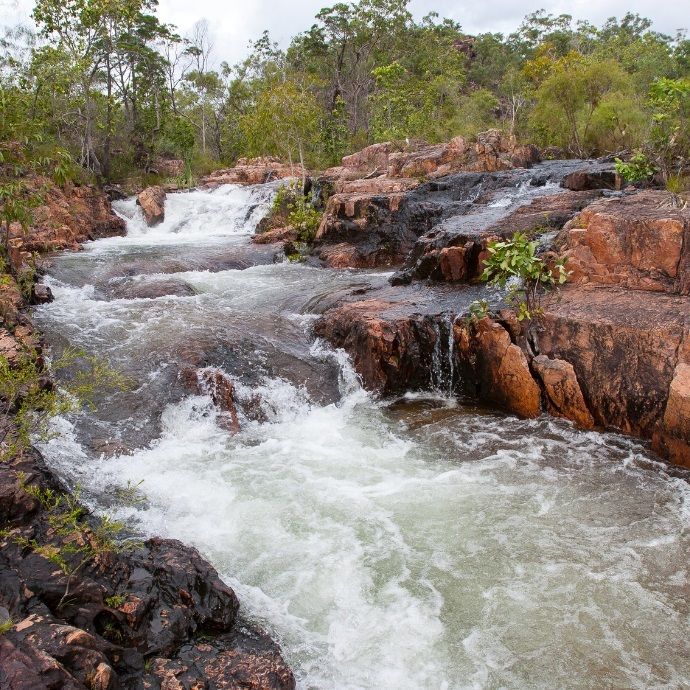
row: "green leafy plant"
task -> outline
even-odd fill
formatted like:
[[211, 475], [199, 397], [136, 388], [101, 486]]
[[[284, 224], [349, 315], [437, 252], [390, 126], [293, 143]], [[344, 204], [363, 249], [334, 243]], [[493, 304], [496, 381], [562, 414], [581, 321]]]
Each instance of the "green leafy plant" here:
[[0, 622], [0, 636], [5, 634], [12, 630], [15, 624], [14, 620], [11, 618], [9, 618], [4, 621]]
[[54, 373], [70, 370], [72, 374], [62, 387], [57, 387], [50, 378], [41, 360], [34, 351], [27, 350], [12, 361], [0, 354], [0, 461], [6, 461], [24, 452], [31, 444], [34, 439], [47, 440], [51, 437], [49, 421], [52, 417], [72, 411], [84, 406], [94, 409], [95, 405], [95, 395], [102, 390], [126, 390], [132, 386], [128, 378], [113, 369], [105, 362], [74, 349], [67, 349], [61, 356], [52, 362], [51, 369]]
[[125, 595], [120, 594], [114, 595], [106, 598], [105, 603], [111, 608], [116, 609], [120, 607], [124, 604], [127, 599]]
[[487, 300], [475, 300], [470, 305], [466, 316], [464, 322], [465, 327], [469, 327], [472, 323], [480, 320], [487, 316], [489, 312], [489, 304]]
[[488, 245], [489, 257], [484, 263], [485, 268], [480, 279], [504, 289], [508, 286], [508, 302], [515, 306], [518, 320], [530, 320], [542, 314], [541, 300], [544, 293], [548, 290], [565, 283], [568, 277], [565, 265], [566, 259], [558, 258], [550, 265], [537, 255], [538, 242], [530, 239], [525, 233], [516, 232], [509, 240], [492, 242]]
[[277, 227], [283, 222], [297, 230], [300, 241], [307, 243], [312, 242], [320, 224], [322, 215], [314, 206], [309, 198], [302, 193], [302, 188], [298, 180], [289, 184], [281, 186], [277, 192], [273, 202], [270, 222], [273, 227]]
[[29, 549], [54, 563], [67, 577], [64, 593], [58, 604], [59, 609], [67, 602], [75, 575], [88, 564], [96, 562], [110, 554], [122, 551], [127, 545], [116, 540], [124, 528], [123, 524], [113, 520], [107, 516], [103, 517], [92, 527], [85, 522], [86, 511], [80, 502], [80, 490], [78, 486], [72, 494], [56, 492], [52, 489], [26, 483], [24, 476], [19, 475], [20, 487], [28, 494], [36, 498], [46, 512], [50, 529], [50, 540], [42, 544], [38, 540], [19, 537], [14, 540], [20, 547]]
[[636, 182], [650, 179], [656, 173], [656, 168], [643, 152], [636, 152], [626, 163], [617, 157], [615, 160], [615, 169], [623, 178], [627, 182]]

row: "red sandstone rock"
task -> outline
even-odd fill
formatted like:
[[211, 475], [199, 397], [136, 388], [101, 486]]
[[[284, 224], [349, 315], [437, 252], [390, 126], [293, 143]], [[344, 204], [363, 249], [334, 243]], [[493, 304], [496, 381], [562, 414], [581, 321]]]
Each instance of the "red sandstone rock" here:
[[293, 178], [302, 178], [307, 172], [299, 165], [288, 165], [275, 158], [264, 157], [262, 158], [249, 159], [243, 158], [238, 160], [234, 168], [215, 171], [202, 179], [200, 183], [204, 186], [216, 187], [225, 184], [246, 185], [262, 184], [280, 179]]
[[468, 326], [455, 325], [454, 332], [459, 360], [464, 370], [473, 369], [478, 386], [477, 393], [480, 400], [493, 403], [522, 417], [537, 417], [541, 412], [541, 391], [531, 374], [527, 358], [519, 346], [512, 343], [509, 333], [499, 324], [485, 317], [476, 323]]
[[63, 188], [57, 186], [48, 178], [36, 177], [30, 180], [39, 192], [43, 203], [33, 210], [33, 224], [26, 234], [21, 227], [13, 227], [11, 240], [13, 259], [12, 264], [17, 268], [31, 252], [42, 252], [63, 249], [78, 249], [81, 243], [90, 240], [117, 235], [124, 235], [126, 231], [125, 222], [113, 213], [108, 196], [93, 186], [75, 186], [69, 185]]
[[164, 205], [165, 207], [166, 192], [164, 188], [160, 186], [154, 186], [146, 189], [139, 194], [137, 198], [137, 203], [141, 208], [145, 219], [148, 226], [152, 227], [163, 222], [165, 216]]
[[670, 194], [660, 191], [644, 191], [635, 194], [593, 203], [566, 227], [563, 252], [568, 260], [567, 269], [572, 272], [570, 282], [577, 284], [591, 283], [625, 287], [635, 290], [646, 290], [690, 295], [690, 209], [680, 210], [670, 206]]
[[217, 408], [223, 412], [222, 422], [227, 431], [233, 434], [239, 433], [240, 427], [235, 399], [235, 388], [233, 383], [229, 377], [220, 370], [210, 369], [199, 372], [200, 382], [203, 388], [207, 390]]
[[575, 422], [578, 427], [585, 429], [592, 429], [595, 425], [594, 420], [587, 407], [573, 367], [569, 362], [557, 359], [550, 359], [544, 355], [540, 355], [532, 360], [532, 367], [540, 379], [546, 393], [547, 409], [552, 415], [561, 417]]
[[272, 244], [282, 242], [296, 242], [299, 238], [299, 233], [293, 227], [281, 227], [258, 233], [252, 236], [252, 242], [256, 244]]
[[24, 350], [20, 342], [4, 328], [0, 328], [0, 356], [6, 359], [11, 364], [18, 362]]
[[687, 297], [614, 289], [570, 288], [563, 291], [562, 298], [546, 306], [540, 328], [534, 329], [540, 353], [569, 362], [573, 367], [587, 405], [597, 425], [617, 429], [631, 435], [651, 439], [660, 428], [683, 342], [687, 342], [690, 325], [690, 310]]
[[367, 300], [343, 305], [328, 312], [315, 324], [314, 331], [317, 336], [322, 337], [335, 346], [344, 348], [352, 357], [355, 368], [366, 388], [385, 395], [428, 386], [431, 376], [433, 354], [438, 334], [433, 320], [419, 315], [397, 316], [393, 310], [399, 306], [384, 301]]

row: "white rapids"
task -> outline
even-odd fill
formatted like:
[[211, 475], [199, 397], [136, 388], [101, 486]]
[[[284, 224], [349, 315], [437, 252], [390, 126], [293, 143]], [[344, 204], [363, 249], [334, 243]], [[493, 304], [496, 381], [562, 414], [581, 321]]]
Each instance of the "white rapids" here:
[[[100, 355], [138, 379], [137, 391], [105, 401], [100, 410], [54, 420], [62, 435], [42, 446], [48, 461], [70, 481], [80, 483], [95, 509], [117, 515], [139, 532], [177, 538], [198, 548], [238, 593], [245, 615], [265, 627], [281, 645], [301, 688], [322, 690], [512, 688], [687, 688], [690, 684], [689, 610], [690, 492], [686, 477], [674, 476], [639, 443], [614, 435], [581, 432], [553, 419], [525, 421], [462, 406], [442, 396], [411, 394], [398, 401], [377, 401], [362, 389], [346, 357], [310, 340], [311, 306], [333, 290], [385, 281], [379, 273], [335, 272], [281, 262], [239, 270], [161, 272], [160, 257], [189, 257], [243, 245], [268, 207], [274, 186], [245, 189], [234, 187], [169, 196], [164, 224], [147, 230], [132, 200], [117, 206], [128, 222], [128, 236], [92, 242], [83, 252], [58, 258], [49, 278], [57, 301], [37, 309], [36, 319], [55, 350], [69, 343]], [[237, 383], [239, 399], [258, 399], [262, 421], [241, 417], [242, 432], [232, 437], [220, 427], [211, 399], [172, 388], [179, 360], [196, 341], [205, 354], [201, 365], [222, 367]], [[136, 281], [181, 280], [190, 294], [143, 299], [112, 298], [107, 291], [125, 276], [117, 267], [139, 265]], [[94, 428], [100, 438], [127, 439], [130, 451], [105, 456], [93, 442]], [[124, 502], [115, 499], [117, 487], [138, 487], [142, 501]]]

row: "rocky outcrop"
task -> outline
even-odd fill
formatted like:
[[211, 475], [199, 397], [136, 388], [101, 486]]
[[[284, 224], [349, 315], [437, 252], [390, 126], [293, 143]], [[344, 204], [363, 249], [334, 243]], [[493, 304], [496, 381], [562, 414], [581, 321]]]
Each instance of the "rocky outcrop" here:
[[541, 413], [542, 405], [541, 391], [531, 374], [527, 357], [521, 348], [511, 341], [510, 333], [501, 325], [486, 317], [478, 321], [455, 325], [454, 333], [457, 349], [455, 354], [459, 368], [461, 385], [465, 393], [469, 392], [477, 398], [523, 417], [536, 417]]
[[330, 311], [315, 324], [314, 333], [336, 347], [343, 348], [351, 355], [356, 370], [367, 388], [383, 395], [401, 393], [408, 390], [428, 388], [432, 382], [433, 354], [439, 339], [439, 333], [433, 318], [419, 315], [396, 315], [399, 305], [377, 300], [367, 300], [343, 305]]
[[[396, 296], [410, 290], [429, 291], [441, 288], [394, 280], [395, 287], [382, 292], [386, 299], [377, 299], [376, 292], [366, 301], [349, 303], [327, 311], [316, 324], [316, 333], [350, 353], [365, 385], [382, 394], [432, 386], [438, 379], [439, 357], [453, 374], [449, 379], [456, 394], [479, 400], [524, 417], [533, 417], [545, 412], [570, 420], [583, 429], [610, 429], [651, 441], [658, 454], [690, 467], [690, 299], [688, 288], [690, 210], [675, 207], [667, 192], [646, 190], [602, 197], [600, 191], [570, 192], [544, 196], [497, 219], [481, 210], [452, 217], [454, 237], [444, 223], [418, 240], [414, 276], [461, 283], [472, 282], [478, 275], [486, 240], [512, 232], [565, 224], [553, 245], [567, 257], [572, 281], [561, 293], [545, 301], [543, 314], [527, 328], [506, 311], [494, 319], [462, 318], [473, 294], [491, 300], [493, 292], [467, 285], [446, 286], [455, 296], [455, 306], [443, 307], [432, 300], [424, 307], [418, 300], [407, 305]], [[453, 320], [453, 348], [444, 347], [448, 334], [443, 328]]]
[[490, 172], [530, 166], [541, 160], [539, 151], [535, 146], [519, 146], [515, 139], [507, 136], [499, 130], [490, 130], [478, 134], [475, 142], [459, 136], [446, 143], [431, 145], [420, 142], [412, 142], [405, 146], [399, 146], [390, 142], [375, 144], [342, 159], [341, 165], [326, 171], [324, 177], [331, 180], [354, 180], [366, 177], [383, 176], [387, 178], [405, 178], [409, 179], [436, 178], [461, 171]]
[[[455, 185], [447, 176], [463, 171], [494, 172], [529, 166], [539, 161], [538, 149], [531, 147], [521, 147], [495, 129], [479, 135], [475, 143], [458, 136], [450, 142], [431, 146], [413, 143], [402, 149], [391, 143], [376, 144], [343, 159], [341, 166], [326, 171], [317, 184], [320, 189], [329, 189], [332, 195], [328, 200], [322, 222], [316, 236], [316, 254], [330, 267], [369, 267], [395, 265], [402, 263], [420, 235], [425, 233], [441, 220], [449, 205], [457, 205], [457, 193], [467, 189], [465, 181]], [[441, 178], [443, 182], [427, 183]]]
[[364, 193], [334, 194], [328, 201], [322, 221], [315, 238], [315, 252], [328, 266], [341, 268], [350, 267], [372, 267], [399, 264], [411, 250], [419, 235], [428, 230], [440, 217], [442, 208], [429, 203], [422, 208], [414, 199], [402, 192], [388, 194]]
[[299, 165], [292, 165], [286, 164], [275, 158], [269, 157], [262, 157], [252, 159], [240, 158], [233, 168], [217, 170], [201, 179], [201, 185], [207, 187], [215, 187], [226, 184], [243, 185], [249, 185], [262, 184], [281, 179], [292, 178], [300, 178], [306, 176], [306, 171]]
[[[0, 555], [0, 615], [13, 621], [12, 629], [0, 638], [0, 685], [9, 690], [51, 687], [82, 689], [215, 687], [272, 690], [295, 688], [295, 681], [274, 642], [238, 617], [238, 601], [233, 591], [221, 581], [214, 569], [194, 550], [175, 541], [155, 539], [131, 548], [102, 547], [77, 570], [84, 553], [68, 546], [73, 542], [97, 540], [98, 523], [78, 518], [63, 535], [59, 529], [61, 506], [54, 499], [63, 493], [34, 451], [0, 468], [0, 515], [4, 527]], [[65, 568], [56, 567], [58, 557], [65, 562]], [[51, 501], [40, 498], [53, 491]]]
[[165, 217], [165, 210], [166, 190], [160, 186], [155, 186], [144, 189], [137, 197], [137, 203], [141, 208], [146, 222], [149, 227], [153, 227], [163, 222]]
[[435, 281], [464, 283], [477, 280], [482, 273], [489, 243], [507, 238], [517, 231], [529, 233], [538, 236], [550, 231], [559, 230], [581, 210], [601, 195], [600, 191], [551, 193], [529, 201], [497, 219], [496, 209], [486, 205], [473, 213], [454, 218], [452, 223], [442, 223], [419, 238], [406, 260], [404, 267], [393, 278], [394, 284], [405, 284], [415, 280], [429, 279]]
[[59, 187], [47, 178], [34, 177], [27, 181], [42, 203], [32, 210], [32, 223], [27, 231], [17, 225], [11, 227], [10, 240], [10, 256], [13, 266], [18, 267], [25, 263], [33, 252], [40, 253], [64, 249], [78, 249], [83, 242], [111, 236], [124, 235], [126, 231], [125, 222], [113, 212], [107, 195], [96, 187], [91, 185]]
[[[597, 426], [615, 429], [634, 436], [651, 439], [667, 436], [680, 441], [684, 438], [683, 424], [674, 410], [683, 410], [682, 395], [673, 395], [682, 390], [684, 358], [690, 343], [690, 304], [686, 297], [650, 292], [643, 293], [615, 288], [568, 288], [560, 299], [547, 307], [539, 328], [534, 330], [537, 348], [540, 353], [569, 362], [573, 367], [589, 410]], [[677, 452], [667, 454], [676, 461], [681, 457]], [[661, 448], [661, 439], [656, 445]]]
[[650, 190], [599, 201], [589, 206], [568, 225], [559, 244], [560, 252], [567, 257], [571, 283], [619, 286], [631, 289], [690, 295], [690, 209], [674, 208], [672, 195], [663, 191]]

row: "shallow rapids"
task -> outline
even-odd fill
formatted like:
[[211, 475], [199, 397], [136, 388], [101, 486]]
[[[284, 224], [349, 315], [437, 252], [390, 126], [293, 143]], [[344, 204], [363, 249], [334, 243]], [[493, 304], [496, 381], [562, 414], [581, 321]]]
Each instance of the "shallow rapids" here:
[[[690, 531], [690, 491], [686, 478], [672, 474], [639, 443], [612, 434], [584, 433], [554, 419], [523, 421], [460, 404], [437, 394], [412, 393], [397, 401], [378, 401], [362, 390], [346, 356], [312, 340], [310, 322], [340, 294], [384, 286], [388, 275], [379, 272], [333, 271], [275, 261], [272, 253], [248, 247], [248, 237], [268, 207], [275, 186], [228, 188], [169, 196], [164, 224], [148, 230], [131, 200], [117, 206], [128, 222], [128, 236], [89, 243], [85, 251], [56, 258], [48, 280], [57, 300], [36, 310], [36, 318], [55, 354], [69, 344], [100, 356], [137, 381], [133, 390], [101, 398], [99, 409], [54, 420], [61, 434], [42, 447], [47, 459], [68, 481], [82, 485], [85, 497], [96, 510], [120, 517], [136, 532], [177, 538], [198, 548], [238, 593], [244, 615], [261, 624], [279, 642], [303, 689], [626, 688], [682, 688], [690, 686]], [[184, 389], [179, 373], [200, 368], [220, 368], [236, 382], [242, 432], [229, 436], [210, 397]]]

